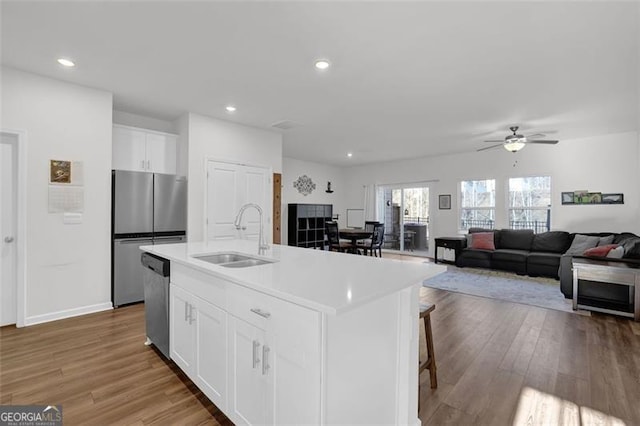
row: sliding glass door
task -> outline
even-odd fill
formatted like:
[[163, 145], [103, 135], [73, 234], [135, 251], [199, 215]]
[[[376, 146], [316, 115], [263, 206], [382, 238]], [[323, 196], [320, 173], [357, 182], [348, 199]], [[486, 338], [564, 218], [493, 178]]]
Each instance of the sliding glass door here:
[[428, 252], [429, 230], [429, 187], [415, 184], [389, 185], [380, 187], [378, 194], [378, 211], [382, 213], [381, 218], [385, 225], [385, 248], [413, 254], [426, 256]]

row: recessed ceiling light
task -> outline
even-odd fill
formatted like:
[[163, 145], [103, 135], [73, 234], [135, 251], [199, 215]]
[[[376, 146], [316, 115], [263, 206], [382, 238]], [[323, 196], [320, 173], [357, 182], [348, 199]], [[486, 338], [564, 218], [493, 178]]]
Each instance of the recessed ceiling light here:
[[328, 61], [323, 59], [324, 60], [318, 60], [315, 62], [315, 66], [317, 69], [324, 70], [328, 68], [329, 68], [330, 64]]
[[351, 158], [353, 155], [351, 152], [348, 152], [347, 155], [347, 157]]
[[229, 105], [225, 107], [226, 111], [230, 113], [232, 113], [236, 111], [236, 107], [231, 105]]
[[64, 58], [60, 58], [56, 61], [60, 64], [66, 67], [74, 67], [75, 65], [76, 64], [72, 61], [68, 59]]

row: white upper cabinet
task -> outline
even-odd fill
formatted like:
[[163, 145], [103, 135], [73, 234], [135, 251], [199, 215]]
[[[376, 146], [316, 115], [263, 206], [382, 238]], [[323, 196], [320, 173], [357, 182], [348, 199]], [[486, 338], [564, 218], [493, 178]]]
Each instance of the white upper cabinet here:
[[146, 138], [146, 151], [147, 171], [157, 173], [176, 174], [176, 160], [177, 138], [175, 135], [155, 133], [147, 133]]
[[146, 171], [146, 134], [144, 131], [116, 126], [113, 127], [113, 144], [112, 148], [113, 152], [112, 163], [113, 169], [119, 170]]
[[113, 126], [113, 147], [112, 168], [118, 170], [124, 170], [172, 174], [176, 174], [177, 136], [175, 135], [118, 125]]

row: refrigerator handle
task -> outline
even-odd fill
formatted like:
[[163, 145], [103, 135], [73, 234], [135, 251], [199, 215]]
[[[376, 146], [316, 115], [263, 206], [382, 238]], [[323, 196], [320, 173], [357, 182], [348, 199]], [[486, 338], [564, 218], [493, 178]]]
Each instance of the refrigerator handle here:
[[125, 239], [117, 239], [113, 241], [118, 244], [130, 244], [148, 241], [150, 244], [152, 240], [149, 236], [145, 238]]
[[169, 241], [183, 241], [185, 238], [185, 236], [171, 236], [167, 237], [155, 237], [154, 240], [157, 241], [164, 241], [162, 242]]

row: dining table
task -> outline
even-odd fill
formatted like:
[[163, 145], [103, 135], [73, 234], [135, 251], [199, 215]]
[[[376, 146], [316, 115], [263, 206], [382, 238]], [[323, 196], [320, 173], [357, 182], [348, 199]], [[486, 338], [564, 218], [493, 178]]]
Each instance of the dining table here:
[[339, 229], [339, 238], [350, 240], [352, 248], [351, 248], [350, 252], [354, 253], [358, 253], [357, 244], [358, 241], [372, 238], [373, 232], [366, 230], [362, 228], [346, 228], [342, 229]]

